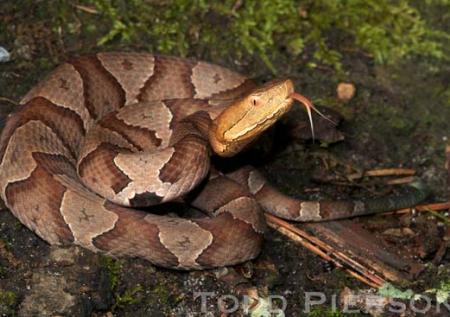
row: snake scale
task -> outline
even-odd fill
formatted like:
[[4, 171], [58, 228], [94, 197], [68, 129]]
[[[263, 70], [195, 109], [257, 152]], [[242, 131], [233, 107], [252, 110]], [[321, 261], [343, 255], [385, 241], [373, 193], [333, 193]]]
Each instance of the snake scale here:
[[[227, 175], [210, 169], [210, 155], [232, 156], [251, 143], [291, 107], [294, 88], [292, 80], [275, 80], [259, 87], [246, 77], [223, 67], [199, 61], [140, 53], [110, 52], [75, 58], [59, 66], [25, 95], [20, 106], [7, 119], [0, 141], [0, 193], [7, 206], [20, 221], [50, 244], [57, 245], [75, 244], [91, 250], [117, 256], [141, 257], [159, 266], [177, 269], [201, 269], [234, 264], [254, 258], [259, 254], [265, 228], [263, 210], [293, 221], [317, 221], [350, 217], [412, 205], [424, 197], [418, 189], [398, 199], [382, 198], [364, 201], [344, 201], [330, 202], [304, 201], [288, 197], [272, 188], [259, 172], [248, 166]], [[173, 201], [183, 201], [203, 211], [206, 217], [186, 218], [173, 216], [169, 213], [152, 213], [148, 207]], [[195, 188], [196, 195], [186, 195]]]

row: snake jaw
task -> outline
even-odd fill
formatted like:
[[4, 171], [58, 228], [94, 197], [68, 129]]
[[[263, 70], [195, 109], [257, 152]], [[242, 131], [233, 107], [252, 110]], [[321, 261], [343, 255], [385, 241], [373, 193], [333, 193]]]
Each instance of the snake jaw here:
[[294, 86], [290, 79], [271, 81], [270, 82], [252, 91], [244, 97], [228, 107], [214, 120], [210, 133], [210, 142], [215, 152], [221, 156], [231, 156], [235, 154], [255, 139], [264, 131], [274, 124], [280, 117], [290, 109], [294, 100], [291, 95], [294, 91]]

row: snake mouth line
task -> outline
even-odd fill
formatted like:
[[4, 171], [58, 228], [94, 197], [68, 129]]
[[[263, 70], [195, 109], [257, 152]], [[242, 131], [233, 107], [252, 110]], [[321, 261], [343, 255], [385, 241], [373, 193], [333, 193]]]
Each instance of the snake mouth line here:
[[[264, 131], [269, 127], [279, 118], [285, 113], [286, 113], [292, 103], [293, 99], [288, 97], [285, 101], [283, 106], [276, 111], [271, 113], [270, 116], [263, 118], [263, 120], [254, 123], [249, 126], [241, 131], [240, 135], [234, 138], [230, 138], [230, 141], [240, 141], [245, 140], [254, 136], [255, 135]], [[229, 134], [230, 130], [241, 122], [249, 111], [243, 115], [241, 119], [234, 124], [232, 128], [225, 132], [224, 136], [227, 140], [227, 134]]]

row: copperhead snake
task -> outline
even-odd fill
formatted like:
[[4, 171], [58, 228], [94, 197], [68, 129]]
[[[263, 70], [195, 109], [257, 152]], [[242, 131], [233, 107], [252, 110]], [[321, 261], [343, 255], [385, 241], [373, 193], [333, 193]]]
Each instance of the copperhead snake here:
[[[141, 257], [159, 266], [178, 269], [200, 269], [235, 264], [257, 257], [261, 246], [265, 224], [262, 210], [293, 221], [317, 221], [350, 217], [413, 205], [423, 198], [420, 189], [399, 199], [331, 202], [303, 201], [285, 196], [270, 186], [259, 172], [248, 166], [229, 174], [210, 172], [210, 155], [232, 156], [247, 146], [292, 107], [294, 86], [291, 80], [276, 80], [258, 87], [248, 78], [223, 67], [199, 61], [140, 53], [99, 53], [74, 59], [58, 67], [24, 96], [18, 109], [8, 117], [0, 139], [0, 195], [14, 215], [25, 225], [50, 244], [57, 245], [75, 244], [91, 250], [117, 256]], [[204, 212], [207, 216], [190, 219], [152, 213], [141, 208], [181, 199]], [[185, 198], [195, 187], [196, 196]]]

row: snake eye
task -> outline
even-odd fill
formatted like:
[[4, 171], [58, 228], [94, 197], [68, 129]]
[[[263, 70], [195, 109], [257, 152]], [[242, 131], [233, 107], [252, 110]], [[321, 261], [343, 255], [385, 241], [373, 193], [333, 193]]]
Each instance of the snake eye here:
[[253, 98], [252, 100], [252, 104], [253, 106], [257, 106], [257, 102], [256, 98]]

